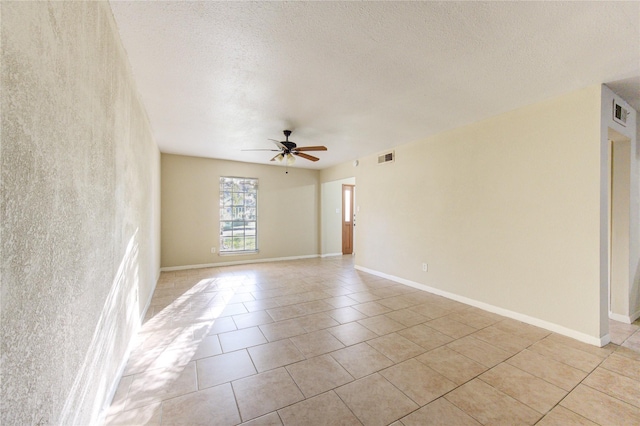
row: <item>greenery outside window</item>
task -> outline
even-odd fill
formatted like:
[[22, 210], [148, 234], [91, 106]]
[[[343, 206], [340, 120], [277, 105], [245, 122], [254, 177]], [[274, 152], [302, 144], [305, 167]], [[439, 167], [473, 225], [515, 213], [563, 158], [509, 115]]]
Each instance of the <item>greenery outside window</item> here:
[[258, 252], [257, 236], [257, 201], [258, 179], [237, 177], [220, 177], [220, 253]]

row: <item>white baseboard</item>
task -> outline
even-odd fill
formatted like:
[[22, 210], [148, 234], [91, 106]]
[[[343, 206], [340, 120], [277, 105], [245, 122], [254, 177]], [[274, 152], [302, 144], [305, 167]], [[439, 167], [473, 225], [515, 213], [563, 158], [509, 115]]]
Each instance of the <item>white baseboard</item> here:
[[339, 253], [329, 253], [323, 254], [319, 257], [323, 258], [337, 256], [341, 256], [344, 254], [341, 252], [337, 252]]
[[163, 272], [175, 271], [193, 269], [197, 269], [214, 267], [239, 265], [246, 264], [262, 263], [282, 261], [306, 259], [313, 258], [317, 258], [321, 255], [316, 254], [314, 255], [309, 255], [285, 257], [247, 260], [240, 261], [220, 262], [216, 263], [200, 264], [179, 266], [167, 267], [162, 267], [161, 270]]
[[422, 284], [367, 268], [355, 264], [355, 269], [397, 282], [418, 289], [482, 309], [494, 313], [545, 329], [595, 346], [602, 347], [610, 342], [610, 338], [609, 334], [599, 338], [594, 337], [563, 326], [503, 308], [435, 288]]
[[608, 313], [609, 318], [615, 321], [622, 322], [622, 323], [631, 324], [639, 318], [640, 318], [640, 311], [638, 311], [633, 314], [628, 316], [626, 315], [618, 314], [611, 312]]

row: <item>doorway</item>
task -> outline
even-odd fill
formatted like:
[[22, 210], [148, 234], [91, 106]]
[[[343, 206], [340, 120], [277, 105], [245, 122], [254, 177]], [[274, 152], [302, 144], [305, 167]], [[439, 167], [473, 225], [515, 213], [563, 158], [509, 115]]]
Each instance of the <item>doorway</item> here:
[[631, 141], [627, 138], [610, 129], [609, 133], [610, 155], [610, 173], [609, 212], [609, 280], [608, 303], [609, 318], [628, 323], [632, 314], [630, 299], [631, 294], [630, 255], [631, 171]]
[[355, 185], [342, 184], [342, 251], [343, 255], [349, 254], [353, 254], [353, 236], [355, 223], [355, 213], [354, 209], [355, 201]]

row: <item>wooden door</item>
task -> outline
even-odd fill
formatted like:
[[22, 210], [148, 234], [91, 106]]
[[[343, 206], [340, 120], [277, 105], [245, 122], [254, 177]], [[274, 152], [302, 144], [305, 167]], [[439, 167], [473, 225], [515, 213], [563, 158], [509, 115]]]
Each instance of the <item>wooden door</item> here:
[[353, 239], [354, 213], [354, 185], [349, 185], [343, 184], [342, 187], [342, 254], [353, 254]]

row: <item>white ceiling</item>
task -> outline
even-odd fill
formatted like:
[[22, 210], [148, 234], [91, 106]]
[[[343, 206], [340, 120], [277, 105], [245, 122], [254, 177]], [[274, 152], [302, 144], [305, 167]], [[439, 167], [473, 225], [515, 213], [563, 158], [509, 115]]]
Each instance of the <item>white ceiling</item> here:
[[329, 151], [316, 153], [322, 159], [315, 164], [298, 157], [295, 166], [323, 168], [426, 137], [532, 103], [598, 83], [606, 83], [640, 111], [640, 2], [169, 2], [122, 2], [110, 1], [157, 142], [162, 152], [269, 164], [272, 152], [242, 152], [251, 148], [273, 148], [269, 138], [283, 140], [282, 129], [293, 129], [291, 139], [299, 145], [326, 145]]

